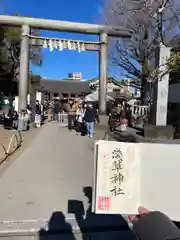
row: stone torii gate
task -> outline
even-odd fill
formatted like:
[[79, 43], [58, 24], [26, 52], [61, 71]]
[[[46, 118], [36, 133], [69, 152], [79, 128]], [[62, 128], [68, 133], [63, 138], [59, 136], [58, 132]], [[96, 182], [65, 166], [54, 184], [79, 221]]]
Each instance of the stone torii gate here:
[[88, 50], [94, 50], [99, 51], [100, 55], [99, 68], [100, 81], [99, 90], [99, 109], [101, 114], [106, 113], [106, 91], [107, 69], [107, 62], [108, 40], [108, 36], [115, 37], [131, 38], [131, 34], [129, 30], [117, 27], [100, 25], [92, 24], [71, 22], [54, 20], [43, 19], [22, 17], [14, 16], [0, 15], [0, 24], [5, 25], [18, 27], [22, 28], [21, 42], [20, 65], [19, 93], [19, 110], [26, 110], [27, 108], [28, 79], [29, 75], [29, 49], [30, 45], [43, 45], [42, 40], [30, 35], [30, 29], [42, 29], [54, 31], [65, 32], [70, 32], [86, 34], [94, 34], [100, 36], [99, 42], [93, 43], [84, 42]]

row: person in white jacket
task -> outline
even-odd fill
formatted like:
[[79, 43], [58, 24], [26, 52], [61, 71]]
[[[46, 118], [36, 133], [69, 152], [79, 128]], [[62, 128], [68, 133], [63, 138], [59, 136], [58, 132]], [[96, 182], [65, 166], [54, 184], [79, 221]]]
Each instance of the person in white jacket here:
[[76, 115], [77, 123], [76, 130], [76, 134], [79, 135], [83, 135], [84, 123], [84, 117], [85, 109], [84, 109], [82, 104], [79, 104], [78, 111], [77, 109]]

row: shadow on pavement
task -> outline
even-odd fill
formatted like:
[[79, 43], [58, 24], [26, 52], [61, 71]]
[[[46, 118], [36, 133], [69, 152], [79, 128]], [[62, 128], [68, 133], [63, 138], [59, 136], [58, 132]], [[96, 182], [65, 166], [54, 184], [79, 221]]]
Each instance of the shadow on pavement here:
[[62, 239], [62, 240], [66, 239], [67, 240], [74, 240], [76, 239], [73, 234], [71, 225], [65, 220], [65, 217], [63, 213], [61, 212], [53, 212], [48, 224], [48, 230], [44, 229], [41, 229], [39, 232], [39, 239], [41, 240], [45, 240], [49, 239], [56, 240]]
[[105, 240], [109, 239], [116, 240], [137, 240], [133, 232], [132, 232], [124, 218], [120, 215], [104, 214], [96, 214], [91, 212], [92, 196], [92, 187], [84, 187], [83, 190], [85, 197], [87, 197], [89, 204], [89, 206], [86, 212], [84, 210], [84, 206], [82, 201], [74, 200], [68, 200], [68, 213], [74, 214], [77, 223], [79, 227], [79, 231], [73, 232], [72, 226], [66, 221], [65, 216], [62, 212], [54, 212], [51, 217], [48, 223], [47, 229], [42, 228], [39, 232], [39, 240], [74, 240], [78, 239], [87, 240]]
[[84, 187], [83, 189], [84, 195], [88, 198], [89, 206], [84, 216], [84, 209], [83, 204], [81, 201], [73, 200], [69, 200], [68, 203], [68, 212], [74, 214], [78, 225], [81, 231], [83, 240], [91, 239], [92, 240], [97, 239], [101, 239], [105, 240], [108, 239], [119, 240], [123, 239], [128, 240], [135, 240], [136, 238], [125, 220], [121, 215], [103, 214], [96, 214], [92, 212], [91, 213], [92, 195], [92, 188], [90, 187]]

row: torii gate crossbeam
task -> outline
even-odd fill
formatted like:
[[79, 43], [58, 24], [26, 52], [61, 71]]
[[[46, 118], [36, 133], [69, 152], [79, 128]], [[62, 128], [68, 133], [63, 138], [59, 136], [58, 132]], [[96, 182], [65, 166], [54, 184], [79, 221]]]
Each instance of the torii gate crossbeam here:
[[28, 81], [29, 73], [29, 43], [30, 28], [50, 30], [62, 32], [70, 32], [88, 34], [93, 34], [101, 36], [99, 41], [100, 47], [100, 55], [99, 68], [100, 72], [99, 95], [99, 109], [100, 113], [106, 113], [106, 93], [107, 89], [106, 82], [108, 76], [107, 73], [107, 66], [108, 36], [126, 38], [131, 38], [131, 32], [126, 29], [117, 27], [93, 24], [81, 23], [62, 21], [45, 19], [33, 18], [14, 16], [0, 15], [0, 24], [2, 25], [22, 27], [21, 45], [20, 64], [20, 69], [19, 92], [19, 110], [26, 110], [27, 106]]
[[22, 17], [14, 16], [0, 15], [0, 24], [12, 26], [18, 26], [27, 25], [33, 28], [43, 29], [48, 30], [64, 32], [70, 32], [88, 34], [95, 34], [97, 35], [103, 32], [107, 33], [108, 36], [119, 37], [130, 37], [131, 35], [130, 31], [122, 27], [110, 26], [93, 24], [83, 23], [64, 21], [54, 20], [44, 19], [34, 18]]

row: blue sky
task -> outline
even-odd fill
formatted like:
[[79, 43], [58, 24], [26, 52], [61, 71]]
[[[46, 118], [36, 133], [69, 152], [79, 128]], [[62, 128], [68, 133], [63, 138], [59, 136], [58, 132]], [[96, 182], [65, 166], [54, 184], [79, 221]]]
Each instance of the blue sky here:
[[[0, 0], [0, 14], [9, 14], [17, 13], [21, 15], [42, 18], [46, 18], [58, 20], [72, 21], [76, 22], [95, 23], [99, 23], [101, 18], [100, 10], [103, 5], [103, 0], [60, 0], [44, 1], [46, 0]], [[98, 53], [94, 52], [85, 52], [79, 53], [75, 51], [69, 51], [65, 50], [61, 52], [51, 52], [47, 49], [48, 50], [43, 50], [43, 63], [42, 67], [32, 67], [33, 72], [39, 74], [43, 77], [46, 77], [50, 79], [62, 79], [67, 77], [68, 73], [73, 72], [82, 72], [84, 79], [90, 79], [94, 77], [98, 76]], [[98, 40], [97, 36], [67, 33], [61, 33], [45, 31], [41, 31], [41, 36], [58, 37], [72, 39], [77, 39], [81, 40], [94, 41]]]

